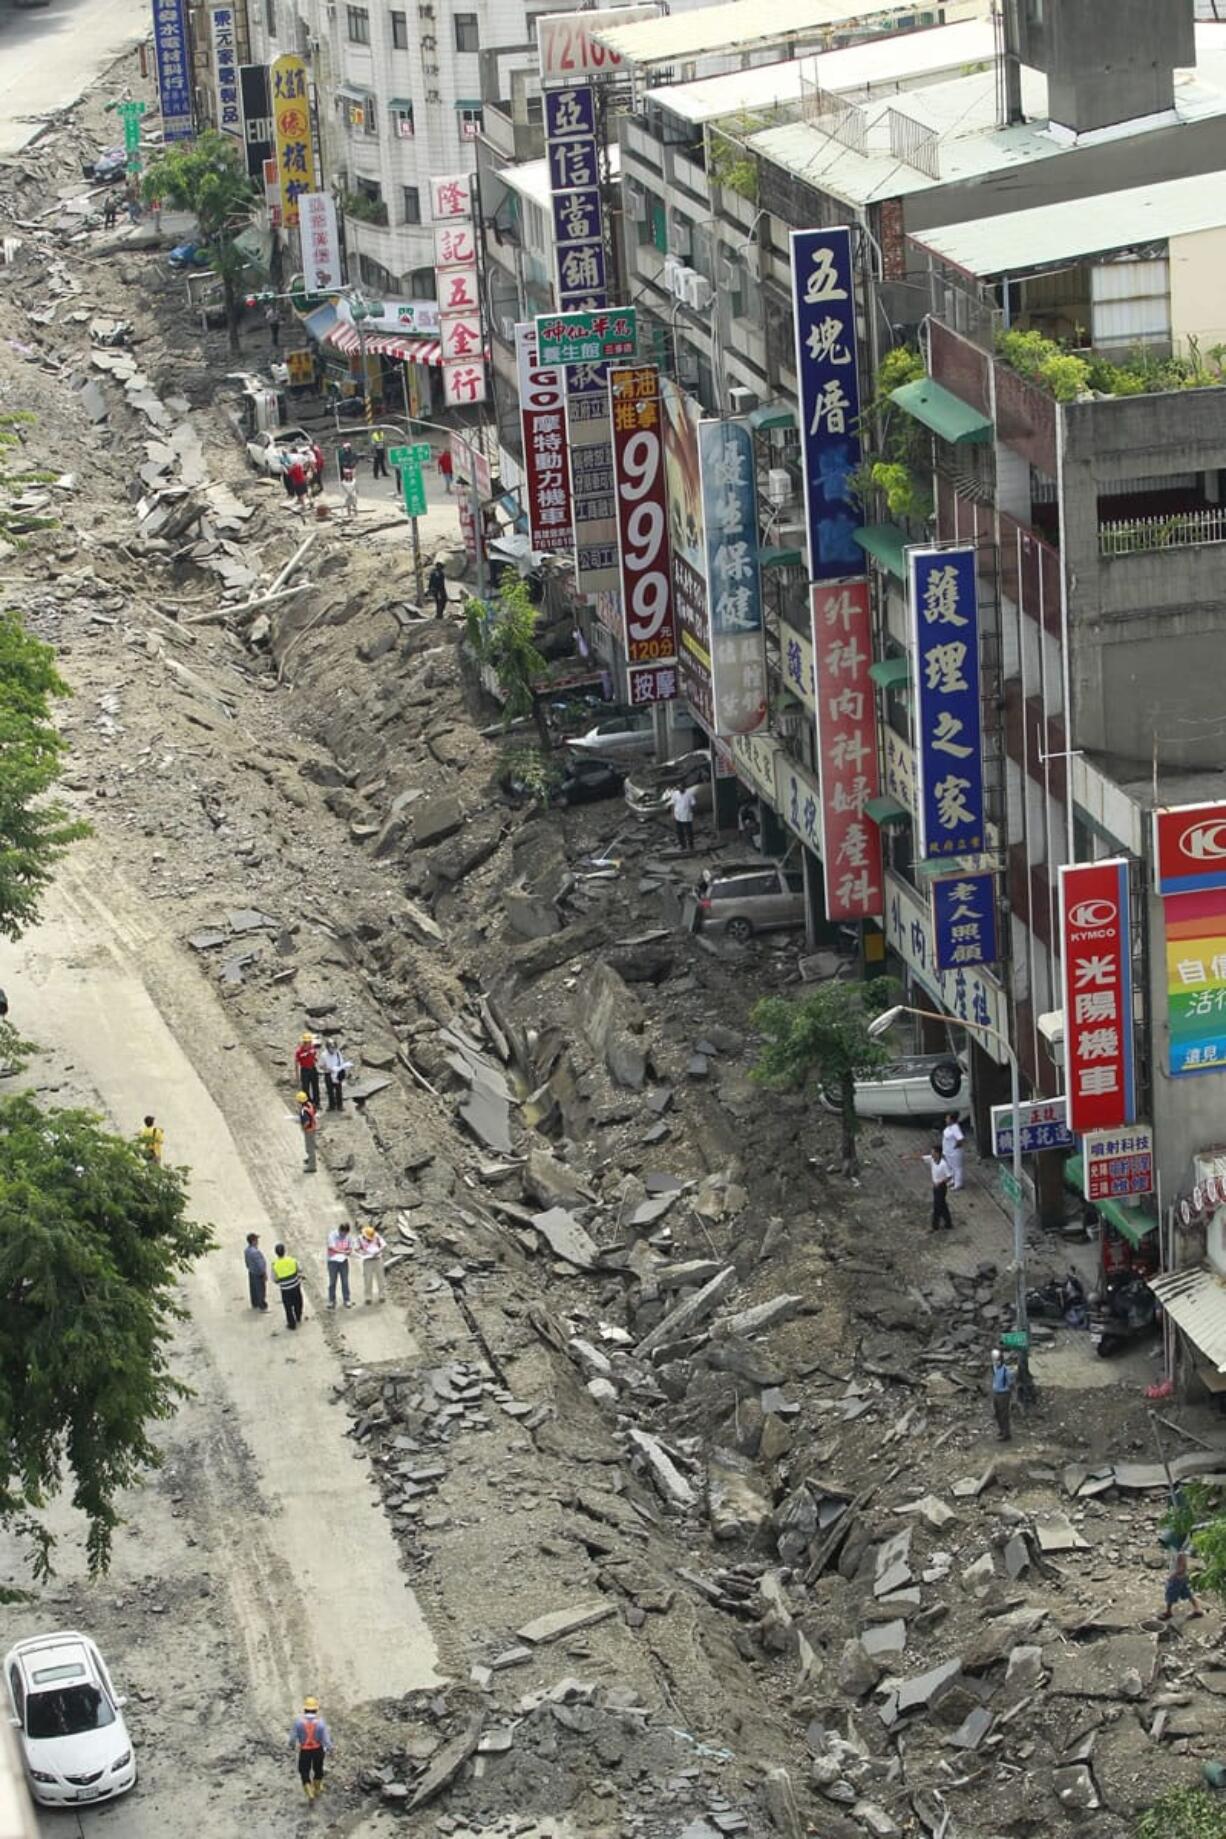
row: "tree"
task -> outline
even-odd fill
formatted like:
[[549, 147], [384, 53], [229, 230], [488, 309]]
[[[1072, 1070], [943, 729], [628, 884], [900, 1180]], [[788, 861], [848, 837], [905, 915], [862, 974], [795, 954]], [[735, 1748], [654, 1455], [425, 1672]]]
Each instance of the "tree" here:
[[1136, 1839], [1226, 1839], [1226, 1804], [1220, 1796], [1201, 1786], [1187, 1786], [1170, 1791], [1145, 1812], [1136, 1828]]
[[503, 697], [506, 722], [531, 715], [536, 722], [543, 749], [548, 750], [551, 743], [536, 687], [549, 668], [534, 639], [540, 615], [526, 582], [516, 576], [505, 576], [499, 587], [494, 607], [471, 596], [465, 606], [467, 644], [479, 663], [492, 668]]
[[28, 1544], [34, 1573], [42, 1581], [50, 1572], [54, 1539], [37, 1515], [69, 1472], [73, 1502], [88, 1518], [86, 1549], [91, 1573], [106, 1569], [119, 1516], [115, 1498], [161, 1458], [148, 1435], [152, 1424], [170, 1416], [188, 1389], [169, 1372], [167, 1352], [173, 1324], [186, 1313], [176, 1300], [186, 1271], [212, 1244], [210, 1230], [187, 1219], [183, 1174], [146, 1161], [135, 1144], [104, 1131], [98, 1119], [81, 1110], [43, 1110], [31, 1095], [0, 1099], [0, 1517]]
[[0, 613], [0, 934], [15, 939], [37, 917], [41, 896], [68, 844], [89, 833], [86, 823], [70, 820], [62, 805], [44, 800], [58, 773], [67, 745], [51, 720], [51, 699], [67, 696], [70, 691], [55, 669], [53, 649], [28, 634], [16, 613]]
[[842, 1173], [854, 1177], [859, 1169], [856, 1145], [858, 1122], [854, 1107], [855, 1083], [889, 1060], [889, 1050], [868, 1035], [868, 1025], [875, 1014], [901, 1000], [899, 987], [893, 978], [879, 977], [867, 982], [829, 981], [795, 1002], [779, 996], [761, 999], [752, 1012], [752, 1022], [765, 1039], [751, 1076], [764, 1084], [785, 1090], [815, 1087], [837, 1098], [842, 1124]]
[[209, 130], [192, 142], [168, 146], [152, 161], [141, 184], [145, 201], [160, 200], [195, 216], [201, 244], [221, 280], [231, 351], [239, 352], [239, 291], [246, 262], [236, 238], [250, 223], [258, 198], [247, 172], [241, 143], [229, 136]]

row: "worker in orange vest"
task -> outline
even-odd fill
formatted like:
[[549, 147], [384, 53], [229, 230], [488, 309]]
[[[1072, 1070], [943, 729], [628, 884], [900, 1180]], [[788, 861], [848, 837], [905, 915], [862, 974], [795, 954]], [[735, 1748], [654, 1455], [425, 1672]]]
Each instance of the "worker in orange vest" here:
[[324, 1757], [332, 1752], [333, 1744], [327, 1724], [319, 1712], [319, 1702], [314, 1696], [304, 1698], [302, 1713], [294, 1719], [289, 1738], [289, 1747], [297, 1749], [298, 1770], [307, 1799], [313, 1802], [324, 1789]]
[[303, 1135], [304, 1149], [304, 1172], [316, 1172], [316, 1155], [317, 1113], [316, 1106], [309, 1100], [306, 1092], [300, 1090], [296, 1095], [299, 1120]]
[[318, 1065], [318, 1047], [313, 1035], [308, 1031], [303, 1033], [295, 1050], [294, 1063], [299, 1084], [304, 1087], [313, 1105], [318, 1107], [320, 1100], [320, 1089]]

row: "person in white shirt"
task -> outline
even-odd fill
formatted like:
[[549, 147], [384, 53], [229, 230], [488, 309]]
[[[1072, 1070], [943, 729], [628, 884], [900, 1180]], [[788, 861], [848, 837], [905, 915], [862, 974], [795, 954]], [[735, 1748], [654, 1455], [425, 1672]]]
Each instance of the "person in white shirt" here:
[[923, 1155], [923, 1159], [929, 1167], [932, 1181], [932, 1212], [930, 1230], [952, 1230], [953, 1224], [948, 1205], [947, 1194], [952, 1176], [952, 1172], [941, 1150], [934, 1146], [934, 1150]]
[[696, 786], [673, 787], [668, 795], [680, 848], [691, 853], [694, 848], [693, 816], [697, 800], [698, 790]]
[[383, 1262], [386, 1242], [373, 1225], [364, 1225], [357, 1245], [357, 1252], [362, 1268], [365, 1305], [370, 1305], [376, 1298], [372, 1293], [377, 1290], [377, 1301], [386, 1301], [386, 1292]]
[[334, 1227], [329, 1233], [327, 1243], [328, 1306], [331, 1310], [336, 1307], [336, 1291], [339, 1280], [344, 1307], [351, 1307], [348, 1259], [357, 1249], [348, 1224], [344, 1222]]
[[322, 1061], [326, 1090], [328, 1111], [343, 1111], [343, 1089], [345, 1077], [352, 1063], [347, 1060], [333, 1039], [329, 1038], [325, 1042]]
[[960, 1191], [964, 1185], [964, 1147], [965, 1137], [956, 1112], [949, 1112], [942, 1135], [942, 1154], [951, 1171], [953, 1191]]

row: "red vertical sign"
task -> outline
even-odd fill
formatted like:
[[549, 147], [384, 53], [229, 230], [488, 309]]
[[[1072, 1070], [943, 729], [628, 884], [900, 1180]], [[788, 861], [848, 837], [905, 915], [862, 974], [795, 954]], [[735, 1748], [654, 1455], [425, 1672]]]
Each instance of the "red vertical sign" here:
[[1121, 858], [1096, 863], [1064, 866], [1059, 869], [1064, 1017], [1069, 1127], [1076, 1135], [1132, 1122], [1134, 1115], [1133, 1033], [1128, 863]]
[[821, 793], [821, 831], [826, 913], [830, 920], [856, 920], [881, 915], [884, 910], [883, 869], [879, 827], [865, 809], [879, 791], [874, 688], [868, 671], [872, 660], [870, 596], [867, 581], [815, 585], [812, 592], [815, 707]]
[[678, 693], [677, 634], [673, 603], [659, 376], [655, 366], [611, 366], [608, 373], [612, 430], [613, 469], [623, 603], [625, 647], [632, 704], [643, 704], [674, 699]]
[[568, 452], [564, 371], [537, 365], [537, 336], [534, 322], [517, 323], [515, 331], [527, 502], [532, 550], [548, 553], [573, 551], [574, 545]]

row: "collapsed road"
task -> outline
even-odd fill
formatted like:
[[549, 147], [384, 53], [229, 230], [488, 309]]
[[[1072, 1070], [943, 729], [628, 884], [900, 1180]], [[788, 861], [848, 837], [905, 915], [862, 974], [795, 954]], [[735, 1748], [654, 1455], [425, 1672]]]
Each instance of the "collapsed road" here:
[[[326, 1816], [338, 1832], [520, 1833], [591, 1839], [1024, 1834], [1069, 1830], [1120, 1839], [1140, 1808], [1216, 1754], [1226, 1665], [1216, 1620], [1160, 1631], [1162, 1477], [1137, 1384], [1088, 1386], [1060, 1330], [1038, 1412], [1006, 1452], [992, 1441], [984, 1364], [1009, 1288], [1002, 1217], [983, 1188], [969, 1194], [949, 1243], [919, 1240], [924, 1201], [895, 1134], [870, 1136], [861, 1186], [832, 1175], [834, 1124], [803, 1097], [765, 1096], [750, 1078], [754, 998], [836, 970], [789, 941], [711, 944], [673, 924], [683, 871], [657, 831], [610, 804], [541, 814], [502, 796], [503, 744], [462, 664], [460, 623], [415, 618], [402, 530], [321, 526], [306, 554], [277, 487], [254, 479], [215, 395], [230, 356], [186, 314], [156, 251], [110, 243], [74, 209], [79, 154], [130, 70], [122, 66], [0, 180], [24, 247], [0, 274], [0, 408], [32, 411], [25, 455], [51, 477], [29, 497], [26, 546], [4, 557], [8, 602], [57, 650], [69, 681], [67, 798], [95, 829], [64, 868], [41, 927], [0, 954], [0, 975], [41, 1050], [26, 1077], [43, 1092], [95, 1105], [125, 1132], [152, 1106], [220, 1244], [192, 1280], [178, 1361], [196, 1396], [163, 1432], [166, 1468], [130, 1501], [113, 1576], [90, 1586], [66, 1551], [59, 1579], [6, 1620], [16, 1632], [67, 1620], [94, 1629], [128, 1690], [144, 1783], [118, 1818], [124, 1832], [292, 1833], [305, 1827], [283, 1733], [304, 1692], [319, 1692], [338, 1741]], [[320, 1177], [301, 1174], [289, 1054], [303, 1027], [337, 1036], [354, 1065], [350, 1108], [322, 1121]], [[326, 1229], [341, 1216], [377, 1224], [391, 1246], [387, 1309], [325, 1315], [321, 1293]], [[309, 1319], [297, 1339], [246, 1311], [241, 1249], [249, 1229], [296, 1245], [307, 1272]], [[1226, 1438], [1200, 1419], [1180, 1451], [1200, 1470], [1226, 1469]]]

